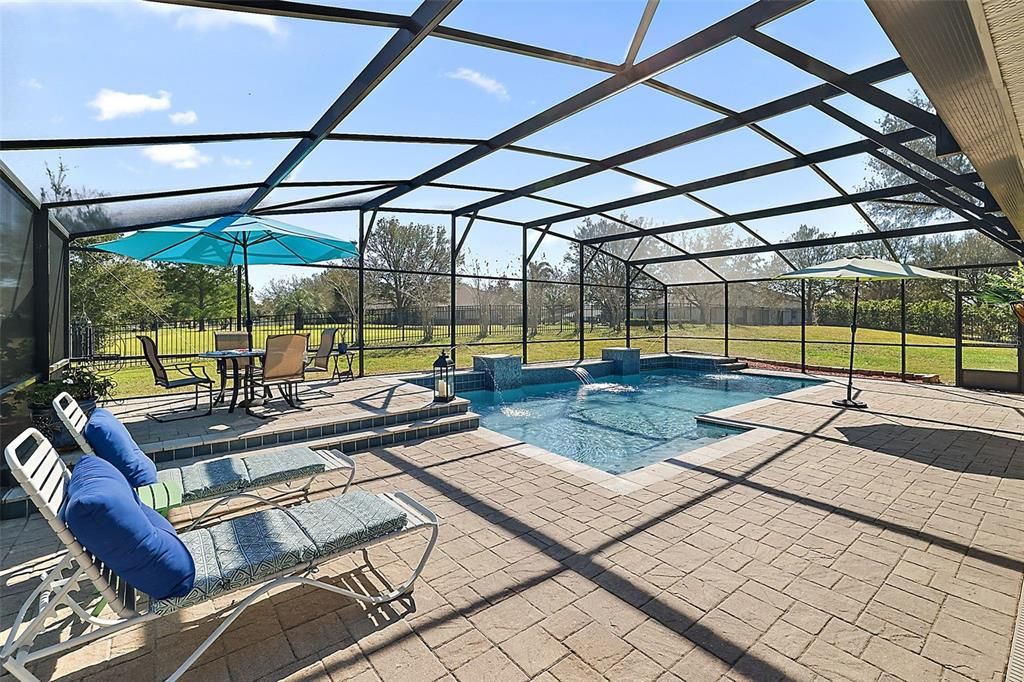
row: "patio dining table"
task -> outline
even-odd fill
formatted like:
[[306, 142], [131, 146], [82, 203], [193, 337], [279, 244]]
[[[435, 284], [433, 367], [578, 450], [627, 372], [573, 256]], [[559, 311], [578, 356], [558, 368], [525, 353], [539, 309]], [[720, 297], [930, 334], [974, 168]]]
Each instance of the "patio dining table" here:
[[228, 362], [231, 366], [232, 395], [228, 413], [233, 413], [238, 404], [238, 397], [240, 389], [244, 389], [244, 396], [240, 406], [247, 407], [257, 404], [253, 383], [250, 380], [250, 373], [251, 362], [245, 371], [241, 371], [241, 360], [246, 359], [252, 360], [264, 357], [265, 351], [257, 349], [236, 349], [232, 350], [221, 350], [201, 352], [198, 357], [206, 359], [215, 359], [217, 363], [217, 370], [220, 377], [220, 393], [214, 403], [223, 402], [228, 374]]

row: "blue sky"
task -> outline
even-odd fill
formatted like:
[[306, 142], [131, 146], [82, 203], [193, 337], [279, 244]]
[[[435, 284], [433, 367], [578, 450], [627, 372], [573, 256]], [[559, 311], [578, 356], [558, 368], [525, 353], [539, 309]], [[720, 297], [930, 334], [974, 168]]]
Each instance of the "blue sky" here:
[[[102, 2], [0, 2], [0, 132], [5, 139], [307, 129], [390, 36], [388, 29], [268, 17], [121, 0]], [[339, 131], [489, 137], [603, 79], [605, 74], [437, 39], [428, 39], [344, 122]], [[293, 145], [288, 140], [72, 151], [62, 153], [73, 183], [111, 194], [261, 181]], [[617, 63], [623, 59], [644, 4], [636, 0], [463, 1], [445, 24]], [[636, 87], [523, 140], [525, 145], [600, 158], [718, 118], [716, 113], [645, 87]], [[817, 80], [739, 40], [661, 74], [662, 80], [738, 111], [816, 84]], [[844, 70], [853, 71], [897, 55], [861, 0], [819, 0], [761, 29]], [[464, 149], [456, 146], [326, 142], [296, 171], [297, 180], [398, 179], [414, 176]], [[632, 164], [632, 169], [676, 184], [785, 157], [789, 154], [748, 130], [738, 130]], [[700, 196], [730, 213], [833, 195], [811, 171], [803, 170], [702, 192]], [[662, 0], [640, 54], [641, 60], [749, 3], [732, 0]], [[512, 188], [576, 166], [572, 163], [503, 150], [446, 177], [444, 181]], [[857, 139], [851, 132], [811, 109], [768, 120], [763, 126], [804, 152]], [[551, 198], [591, 205], [654, 189], [621, 174], [606, 172], [544, 192]], [[468, 243], [473, 255], [499, 269], [518, 258], [518, 230], [486, 225]], [[629, 213], [662, 223], [705, 217], [708, 211], [682, 197], [632, 209]], [[488, 194], [424, 188], [399, 199], [394, 205], [447, 208], [472, 202]], [[9, 153], [2, 158], [34, 191], [44, 183], [44, 162], [55, 163], [57, 153]], [[355, 233], [354, 213], [290, 216], [290, 222], [351, 238]], [[489, 210], [491, 216], [530, 221], [561, 210], [552, 205], [524, 198]], [[837, 209], [812, 218], [824, 229], [845, 234], [864, 229], [852, 209]], [[848, 190], [862, 181], [863, 159], [831, 163], [827, 169]], [[801, 222], [800, 216], [762, 221], [758, 226], [771, 239], [783, 238]], [[881, 113], [846, 95], [831, 103], [863, 120], [875, 121]], [[337, 4], [408, 13], [416, 3], [357, 1]], [[881, 86], [902, 97], [917, 84], [907, 75]], [[543, 250], [551, 261], [561, 257], [565, 242], [552, 238]], [[274, 202], [309, 196], [309, 190], [280, 190]], [[255, 274], [258, 283], [288, 271], [268, 267]]]

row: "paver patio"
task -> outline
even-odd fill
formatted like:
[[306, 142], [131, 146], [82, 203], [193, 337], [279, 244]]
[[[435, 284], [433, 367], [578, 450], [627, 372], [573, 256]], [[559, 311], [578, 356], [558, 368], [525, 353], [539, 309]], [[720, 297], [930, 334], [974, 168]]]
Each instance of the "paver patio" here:
[[[832, 385], [807, 398], [779, 397], [749, 409], [730, 409], [730, 419], [779, 429], [756, 444], [623, 495], [523, 454], [526, 448], [482, 429], [358, 454], [357, 487], [368, 490], [404, 490], [428, 504], [442, 519], [440, 543], [412, 599], [370, 609], [316, 589], [294, 588], [275, 593], [248, 610], [190, 672], [189, 679], [396, 680], [692, 680], [715, 679], [998, 680], [1005, 673], [1024, 566], [1024, 399], [948, 388], [863, 381], [869, 412], [842, 411], [827, 404], [843, 390]], [[146, 680], [168, 675], [219, 622], [212, 616], [232, 601], [223, 598], [91, 645], [35, 668], [36, 675], [63, 679]], [[0, 524], [3, 537], [4, 627], [40, 572], [52, 562], [58, 544], [39, 516]], [[416, 551], [414, 539], [371, 554], [383, 577], [398, 576]], [[334, 580], [368, 585], [381, 577], [354, 572], [344, 559], [320, 570]]]

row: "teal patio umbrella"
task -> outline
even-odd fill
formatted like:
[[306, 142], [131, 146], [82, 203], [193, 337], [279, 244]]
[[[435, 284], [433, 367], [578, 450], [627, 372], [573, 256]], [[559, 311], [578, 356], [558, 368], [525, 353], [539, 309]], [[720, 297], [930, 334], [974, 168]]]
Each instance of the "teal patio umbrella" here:
[[252, 325], [249, 289], [249, 264], [301, 265], [359, 256], [355, 243], [267, 218], [236, 214], [223, 217], [137, 231], [116, 240], [96, 245], [97, 249], [139, 260], [221, 266], [243, 266], [246, 291], [246, 329], [252, 346]]
[[855, 339], [857, 327], [857, 313], [859, 294], [859, 286], [862, 281], [906, 280], [911, 279], [963, 280], [962, 278], [934, 271], [886, 260], [862, 256], [855, 256], [831, 261], [777, 276], [776, 279], [824, 279], [854, 282], [854, 294], [851, 329], [850, 356], [846, 398], [832, 401], [835, 406], [863, 409], [867, 407], [866, 403], [853, 398], [853, 378]]

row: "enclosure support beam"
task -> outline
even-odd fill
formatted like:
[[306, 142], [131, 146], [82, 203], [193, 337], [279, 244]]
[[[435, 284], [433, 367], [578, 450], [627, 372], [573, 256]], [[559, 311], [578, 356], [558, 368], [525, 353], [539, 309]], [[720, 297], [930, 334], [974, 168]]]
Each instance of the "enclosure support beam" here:
[[522, 268], [521, 277], [521, 315], [522, 361], [524, 365], [528, 362], [528, 303], [527, 288], [528, 284], [527, 277], [528, 264], [527, 249], [527, 229], [524, 225], [522, 228], [522, 253], [521, 264]]
[[358, 281], [357, 294], [358, 302], [356, 328], [355, 335], [357, 340], [358, 354], [358, 373], [360, 377], [364, 377], [364, 335], [365, 271], [365, 248], [366, 242], [364, 226], [364, 211], [359, 211], [359, 245], [358, 268]]
[[[705, 258], [726, 257], [769, 252], [775, 249], [775, 246], [756, 245], [747, 247], [740, 247], [702, 252], [694, 254], [635, 260], [633, 265], [687, 261]], [[891, 239], [965, 231], [977, 229], [974, 223], [965, 221], [891, 230], [885, 231], [885, 237]], [[793, 249], [839, 244], [856, 243], [880, 240], [880, 234], [870, 232], [847, 235], [838, 235], [822, 238], [784, 243], [786, 249]]]
[[907, 333], [906, 324], [907, 320], [906, 311], [906, 280], [900, 280], [900, 322], [901, 344], [901, 381], [906, 381], [907, 364], [906, 359], [906, 339]]
[[669, 289], [668, 285], [663, 284], [663, 314], [664, 318], [663, 323], [663, 349], [664, 353], [669, 354]]
[[39, 208], [33, 213], [32, 226], [33, 306], [34, 345], [33, 351], [33, 369], [36, 374], [42, 375], [44, 379], [49, 379], [50, 353], [50, 305], [51, 275], [49, 265], [49, 211], [45, 208]]
[[648, 0], [629, 47], [623, 63], [623, 67], [627, 67], [634, 64], [657, 8], [659, 4], [659, 0]]
[[452, 213], [450, 219], [450, 238], [449, 242], [450, 252], [450, 293], [449, 320], [449, 337], [451, 348], [452, 363], [457, 369], [456, 348], [456, 264], [458, 257], [458, 249], [461, 248], [461, 242], [456, 246], [456, 216]]
[[[464, 245], [476, 220], [476, 214], [472, 214], [469, 218], [467, 225], [461, 236], [455, 249], [455, 255], [458, 256], [461, 252]], [[453, 221], [455, 217], [453, 213]]]
[[[812, 102], [842, 95], [842, 90], [826, 83], [738, 113], [733, 117], [727, 117], [691, 128], [685, 131], [588, 163], [584, 166], [566, 171], [503, 193], [456, 209], [459, 214], [477, 211], [533, 193], [637, 161], [689, 144], [721, 134], [804, 107]], [[882, 80], [900, 75], [908, 71], [901, 59], [894, 59], [856, 73], [868, 81]], [[917, 130], [922, 138], [926, 133]]]
[[729, 283], [728, 281], [724, 283], [724, 322], [723, 326], [724, 332], [724, 355], [729, 358], [729, 346], [730, 336], [729, 332], [730, 310], [730, 290]]
[[[877, 148], [877, 144], [869, 140], [862, 140], [809, 153], [800, 158], [793, 157], [690, 182], [684, 184], [640, 194], [574, 211], [543, 217], [526, 224], [531, 227], [552, 222], [556, 223], [602, 213], [618, 211], [628, 207], [730, 184], [817, 164], [866, 153]], [[894, 141], [903, 142], [924, 138], [928, 134], [914, 128], [910, 128], [889, 134]]]
[[631, 309], [631, 287], [632, 279], [630, 271], [630, 267], [627, 263], [624, 268], [625, 272], [625, 327], [626, 347], [631, 348], [631, 331], [630, 327]]
[[753, 45], [857, 97], [862, 100], [891, 114], [932, 135], [937, 135], [941, 132], [937, 116], [884, 91], [858, 77], [851, 75], [756, 30], [752, 29], [742, 33], [741, 37]]
[[[848, 205], [853, 203], [872, 201], [883, 198], [926, 191], [929, 186], [926, 182], [916, 182], [910, 184], [861, 192], [766, 208], [735, 214], [730, 214], [697, 220], [648, 228], [639, 233], [618, 233], [589, 238], [583, 241], [592, 244], [626, 240], [641, 235], [654, 235], [669, 234], [733, 223], [737, 221], [755, 220]], [[887, 233], [873, 233], [876, 239], [887, 237]], [[773, 247], [778, 248], [785, 245], [777, 242]], [[872, 153], [888, 158], [876, 150]], [[941, 188], [944, 184], [939, 182], [934, 185]], [[972, 173], [967, 177], [974, 177]]]
[[876, 142], [884, 148], [917, 165], [940, 179], [947, 184], [976, 198], [984, 204], [988, 202], [991, 196], [988, 191], [971, 182], [965, 181], [956, 173], [901, 144], [895, 143], [886, 138], [885, 134], [869, 125], [864, 124], [851, 116], [824, 102], [820, 102], [812, 105], [820, 111], [864, 137]]
[[584, 256], [585, 246], [581, 243], [577, 244], [578, 250], [579, 285], [578, 296], [578, 313], [577, 317], [579, 340], [579, 361], [583, 361], [585, 354], [585, 318], [584, 314], [585, 304], [585, 288], [584, 284], [585, 280], [584, 274], [586, 266]]
[[800, 344], [801, 360], [801, 372], [806, 373], [807, 369], [806, 362], [806, 338], [807, 316], [807, 291], [806, 280], [800, 280], [801, 304], [801, 340]]
[[407, 24], [394, 33], [381, 49], [312, 127], [307, 137], [299, 141], [292, 150], [271, 173], [261, 187], [239, 206], [238, 212], [245, 214], [251, 211], [273, 191], [396, 67], [459, 5], [460, 0], [424, 0], [409, 19]]
[[[589, 107], [659, 75], [685, 61], [734, 39], [738, 33], [765, 24], [806, 4], [811, 0], [761, 0], [748, 6], [655, 54], [576, 94], [489, 139], [485, 144], [476, 146], [422, 173], [406, 184], [367, 202], [366, 208], [379, 207], [420, 187], [468, 165]], [[472, 211], [458, 210], [460, 214]]]

